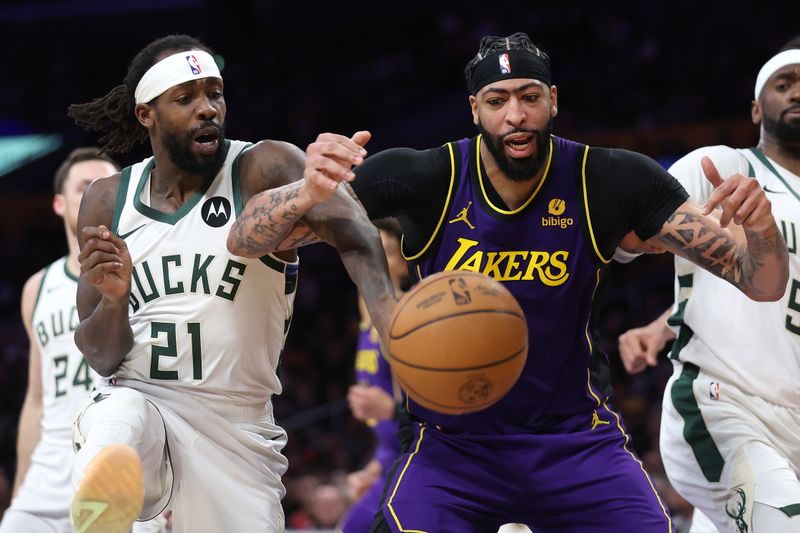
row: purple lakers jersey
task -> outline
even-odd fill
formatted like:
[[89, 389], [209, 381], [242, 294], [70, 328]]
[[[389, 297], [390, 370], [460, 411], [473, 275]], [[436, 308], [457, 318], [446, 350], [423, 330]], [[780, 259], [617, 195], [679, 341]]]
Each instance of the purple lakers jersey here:
[[[380, 387], [391, 397], [395, 398], [394, 385], [390, 365], [381, 354], [378, 332], [366, 322], [361, 324], [356, 359], [356, 379], [359, 384]], [[372, 428], [377, 441], [375, 453], [375, 459], [381, 463], [383, 473], [388, 472], [393, 462], [400, 454], [400, 446], [397, 435], [398, 425], [394, 419], [377, 421], [371, 420], [367, 422]]]
[[417, 276], [422, 278], [438, 271], [467, 270], [483, 273], [500, 281], [515, 296], [526, 315], [529, 337], [529, 352], [521, 377], [506, 396], [488, 409], [476, 413], [453, 416], [435, 412], [409, 401], [410, 413], [442, 427], [481, 433], [514, 433], [535, 431], [562, 418], [589, 412], [598, 405], [600, 393], [591, 386], [589, 372], [591, 345], [588, 323], [603, 261], [596, 249], [586, 204], [584, 165], [588, 147], [553, 136], [549, 139], [549, 153], [543, 177], [530, 196], [518, 209], [508, 209], [494, 194], [480, 160], [481, 136], [449, 144], [452, 164], [452, 185], [435, 236], [426, 248], [409, 259]]

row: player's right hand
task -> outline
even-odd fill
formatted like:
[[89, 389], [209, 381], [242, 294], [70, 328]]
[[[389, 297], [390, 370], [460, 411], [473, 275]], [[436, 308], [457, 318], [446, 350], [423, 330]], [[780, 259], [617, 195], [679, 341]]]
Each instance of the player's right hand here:
[[630, 374], [635, 374], [641, 372], [648, 366], [656, 366], [658, 353], [664, 347], [665, 342], [662, 336], [657, 334], [650, 325], [642, 327], [630, 329], [621, 335], [618, 340], [618, 347], [621, 359], [625, 369]]
[[358, 131], [350, 138], [342, 135], [330, 133], [321, 133], [316, 140], [307, 147], [304, 174], [306, 191], [315, 203], [320, 203], [328, 199], [341, 181], [352, 181], [355, 176], [351, 168], [360, 164], [368, 154], [364, 147], [372, 136], [369, 131]]
[[82, 278], [96, 287], [99, 292], [106, 298], [114, 301], [127, 300], [130, 294], [131, 282], [132, 261], [125, 241], [112, 233], [107, 227], [102, 225], [98, 227], [83, 227], [82, 234], [84, 245], [79, 255]]
[[719, 206], [723, 209], [719, 217], [719, 225], [724, 228], [728, 226], [731, 221], [747, 230], [758, 232], [774, 227], [775, 223], [771, 210], [771, 203], [755, 178], [745, 176], [741, 174], [734, 174], [725, 179], [721, 177], [716, 167], [708, 156], [704, 156], [701, 161], [701, 165], [706, 178], [715, 188], [703, 207], [703, 213], [707, 215]]

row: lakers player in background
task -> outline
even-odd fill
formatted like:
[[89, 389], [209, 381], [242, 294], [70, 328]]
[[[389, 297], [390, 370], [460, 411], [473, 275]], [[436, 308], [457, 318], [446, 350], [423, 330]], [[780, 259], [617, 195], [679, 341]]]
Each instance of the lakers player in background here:
[[[626, 531], [669, 533], [673, 528], [669, 514], [632, 448], [617, 413], [611, 408], [608, 382], [602, 378], [605, 358], [594, 349], [591, 334], [599, 281], [619, 242], [632, 230], [643, 240], [654, 236], [664, 247], [723, 277], [752, 298], [775, 301], [784, 294], [788, 269], [787, 250], [763, 192], [754, 181], [740, 175], [723, 182], [711, 165], [706, 174], [718, 186], [712, 204], [724, 199], [726, 215], [743, 208], [748, 238], [739, 238], [690, 200], [680, 184], [652, 159], [626, 150], [590, 147], [551, 134], [558, 107], [558, 90], [551, 77], [549, 57], [522, 32], [505, 37], [485, 36], [465, 69], [469, 104], [479, 135], [426, 150], [392, 149], [373, 155], [357, 168], [353, 188], [372, 219], [395, 215], [404, 229], [403, 251], [418, 279], [440, 271], [467, 270], [484, 273], [504, 283], [525, 311], [530, 340], [526, 365], [519, 380], [503, 399], [483, 411], [451, 417], [408, 401], [409, 423], [401, 427], [403, 453], [389, 475], [380, 512], [372, 532], [433, 531], [495, 532], [505, 522], [525, 524], [536, 532], [611, 533]], [[256, 198], [242, 214], [260, 207]], [[257, 238], [251, 233], [232, 240]]]
[[[760, 125], [760, 139], [756, 147], [741, 149], [713, 145], [693, 151], [668, 169], [697, 201], [705, 201], [714, 191], [702, 174], [701, 158], [710, 157], [723, 174], [739, 173], [755, 177], [769, 200], [790, 253], [790, 277], [785, 295], [778, 302], [756, 303], [713, 276], [676, 256], [676, 304], [651, 324], [625, 332], [619, 339], [620, 355], [627, 370], [634, 374], [655, 363], [658, 352], [674, 338], [670, 355], [675, 369], [664, 394], [660, 447], [666, 473], [676, 490], [699, 510], [692, 521], [692, 533], [724, 532], [800, 532], [800, 295], [800, 261], [798, 254], [800, 219], [800, 37], [796, 37], [763, 65], [756, 77], [751, 116], [754, 123]], [[734, 230], [741, 231], [740, 218], [722, 220]]]
[[[396, 418], [400, 391], [392, 376], [390, 365], [382, 353], [379, 334], [372, 324], [363, 300], [359, 297], [359, 308], [361, 319], [355, 366], [357, 383], [351, 386], [348, 392], [348, 401], [352, 415], [357, 419], [366, 423], [372, 428], [375, 439], [375, 448], [371, 458], [363, 468], [350, 474], [348, 480], [354, 503], [349, 509], [341, 525], [342, 533], [356, 533], [368, 531], [380, 504], [380, 500], [387, 474], [393, 463], [400, 455], [400, 446], [397, 434], [398, 426]], [[402, 233], [398, 222], [392, 219], [374, 221], [379, 230], [396, 293], [398, 298], [408, 277], [408, 268], [401, 251]]]
[[[302, 221], [338, 250], [379, 331], [384, 332], [395, 298], [378, 232], [341, 183], [352, 178], [351, 166], [361, 162], [369, 135], [361, 132], [352, 139], [323, 133], [308, 149], [308, 155], [293, 145], [269, 139], [254, 144], [225, 138], [226, 107], [223, 78], [209, 49], [190, 35], [170, 35], [151, 42], [133, 58], [123, 83], [101, 99], [70, 107], [69, 113], [80, 125], [107, 133], [100, 141], [109, 152], [127, 152], [136, 142], [148, 140], [154, 155], [111, 177], [94, 182], [84, 196], [78, 220], [81, 268], [77, 303], [81, 321], [74, 336], [91, 366], [107, 379], [76, 423], [76, 490], [70, 515], [80, 533], [124, 533], [134, 519], [156, 517], [168, 504], [173, 511], [174, 532], [283, 532], [285, 523], [280, 501], [285, 492], [281, 478], [288, 465], [281, 452], [287, 435], [273, 420], [271, 397], [282, 390], [275, 370], [291, 320], [298, 273], [297, 252], [266, 254], [250, 259], [227, 252], [226, 238], [242, 205], [259, 194], [268, 205], [258, 213], [261, 231], [271, 232], [279, 221]], [[274, 194], [270, 189], [289, 184]]]
[[[72, 432], [74, 416], [89, 398], [89, 394], [99, 377], [89, 366], [75, 344], [73, 337], [79, 321], [76, 306], [77, 283], [80, 272], [77, 226], [78, 211], [83, 193], [93, 180], [114, 174], [120, 169], [111, 158], [92, 147], [74, 149], [56, 170], [54, 181], [53, 211], [63, 219], [68, 253], [29, 278], [22, 291], [22, 317], [29, 339], [29, 368], [28, 385], [20, 417], [17, 447], [17, 465], [14, 486], [14, 499], [0, 522], [0, 533], [71, 533], [69, 510], [72, 494], [71, 476], [74, 459]], [[166, 522], [160, 518], [140, 525], [133, 531], [139, 533], [162, 531]]]

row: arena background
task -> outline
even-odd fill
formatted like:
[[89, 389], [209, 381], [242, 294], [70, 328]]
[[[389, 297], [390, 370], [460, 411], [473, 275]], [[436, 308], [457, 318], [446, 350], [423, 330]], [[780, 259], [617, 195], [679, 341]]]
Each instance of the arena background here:
[[[371, 152], [394, 146], [425, 148], [473, 134], [462, 71], [482, 35], [525, 31], [551, 55], [554, 82], [559, 86], [559, 110], [555, 133], [590, 144], [641, 150], [665, 165], [692, 149], [707, 144], [752, 145], [758, 134], [748, 117], [756, 71], [786, 40], [800, 32], [800, 2], [672, 1], [512, 3], [482, 2], [311, 3], [279, 1], [163, 0], [3, 1], [0, 7], [0, 217], [2, 272], [0, 276], [0, 487], [0, 511], [8, 505], [8, 480], [13, 478], [17, 418], [26, 386], [27, 342], [19, 316], [19, 294], [26, 277], [66, 252], [61, 222], [50, 209], [53, 171], [71, 148], [96, 142], [96, 136], [77, 129], [65, 115], [66, 105], [99, 97], [121, 82], [131, 57], [152, 39], [170, 33], [189, 33], [202, 39], [224, 59], [228, 137], [242, 140], [281, 139], [305, 148], [319, 132], [372, 130]], [[289, 431], [286, 511], [290, 527], [298, 529], [330, 528], [347, 505], [345, 473], [363, 465], [372, 444], [370, 432], [350, 417], [344, 397], [351, 381], [358, 318], [355, 291], [334, 251], [324, 244], [303, 249], [296, 313], [280, 371], [286, 392], [274, 401], [279, 422]], [[659, 256], [611, 267], [598, 335], [611, 360], [617, 402], [638, 451], [661, 488], [679, 529], [692, 510], [667, 485], [659, 458], [657, 437], [662, 389], [671, 371], [668, 361], [633, 379], [625, 375], [617, 358], [616, 337], [627, 328], [649, 322], [671, 302], [672, 257]], [[145, 145], [117, 159], [125, 166], [149, 154]]]

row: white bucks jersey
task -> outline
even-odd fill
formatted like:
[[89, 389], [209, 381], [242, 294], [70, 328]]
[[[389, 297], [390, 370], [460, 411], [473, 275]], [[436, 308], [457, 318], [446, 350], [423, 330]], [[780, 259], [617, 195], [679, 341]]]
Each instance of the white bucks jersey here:
[[77, 278], [66, 269], [66, 258], [61, 258], [47, 267], [44, 272], [32, 316], [32, 324], [35, 340], [41, 355], [41, 373], [43, 398], [42, 441], [63, 442], [68, 448], [71, 441], [71, 430], [75, 412], [89, 399], [89, 392], [99, 378], [90, 368], [74, 342], [74, 333], [79, 323], [76, 305]]
[[670, 170], [698, 203], [704, 203], [714, 188], [704, 176], [700, 163], [701, 156], [708, 155], [724, 178], [736, 172], [756, 177], [772, 204], [772, 211], [789, 248], [790, 276], [785, 295], [777, 302], [755, 302], [728, 283], [680, 258], [676, 258], [676, 312], [669, 322], [681, 326], [671, 357], [696, 364], [709, 374], [735, 385], [745, 392], [786, 407], [800, 407], [800, 274], [800, 259], [798, 255], [798, 229], [800, 225], [800, 178], [765, 157], [760, 151], [716, 146], [694, 151], [675, 163]]
[[174, 213], [165, 213], [150, 207], [150, 185], [154, 159], [149, 158], [122, 171], [112, 230], [126, 241], [133, 263], [129, 315], [134, 337], [133, 347], [115, 374], [117, 378], [144, 381], [182, 390], [209, 400], [223, 400], [238, 404], [264, 403], [282, 390], [275, 371], [291, 319], [298, 263], [286, 263], [270, 255], [255, 260], [231, 255], [226, 248], [228, 233], [242, 206], [237, 173], [237, 159], [249, 144], [237, 141], [225, 141], [229, 148], [225, 164], [216, 176]]

